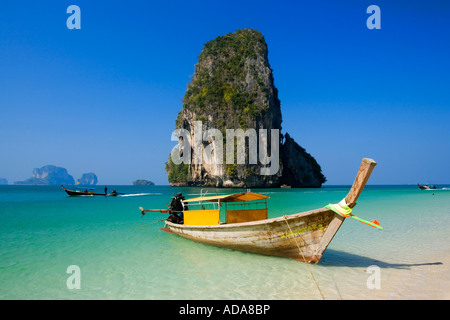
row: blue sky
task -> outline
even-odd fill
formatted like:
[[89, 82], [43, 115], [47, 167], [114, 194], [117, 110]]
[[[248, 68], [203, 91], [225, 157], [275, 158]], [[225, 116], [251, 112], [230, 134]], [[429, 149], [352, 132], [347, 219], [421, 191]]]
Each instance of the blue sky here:
[[[139, 178], [149, 179], [159, 184], [168, 184], [164, 165], [174, 144], [170, 139], [185, 91], [204, 43], [219, 36], [243, 28], [254, 28], [264, 35], [269, 48], [269, 58], [281, 102], [283, 133], [287, 132], [319, 162], [329, 184], [351, 184], [362, 157], [370, 157], [379, 162], [369, 183], [375, 184], [450, 183], [450, 136], [449, 132], [450, 110], [450, 3], [440, 1], [213, 1], [59, 1], [3, 1], [0, 5], [0, 177], [12, 182], [30, 178], [33, 168], [51, 164], [66, 167], [76, 180], [82, 173], [96, 172], [100, 184], [128, 184]], [[66, 8], [73, 3], [81, 8], [81, 30], [68, 30]], [[381, 30], [368, 30], [366, 8], [373, 3], [381, 8]]]

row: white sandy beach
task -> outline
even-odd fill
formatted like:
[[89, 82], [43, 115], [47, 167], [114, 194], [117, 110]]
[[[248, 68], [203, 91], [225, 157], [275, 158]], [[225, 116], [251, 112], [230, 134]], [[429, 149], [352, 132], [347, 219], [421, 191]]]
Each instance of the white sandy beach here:
[[387, 299], [428, 300], [445, 300], [450, 299], [450, 254], [436, 260], [443, 264], [436, 264], [410, 267], [410, 270], [403, 270], [402, 274], [396, 279], [390, 282], [388, 281], [384, 284], [387, 288], [375, 299]]

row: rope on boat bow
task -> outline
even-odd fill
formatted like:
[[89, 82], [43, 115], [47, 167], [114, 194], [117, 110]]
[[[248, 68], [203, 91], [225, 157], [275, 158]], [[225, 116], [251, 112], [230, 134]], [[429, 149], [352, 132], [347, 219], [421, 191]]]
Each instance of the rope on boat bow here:
[[343, 201], [342, 199], [338, 204], [330, 204], [325, 207], [345, 218], [350, 217], [351, 217], [365, 224], [379, 229], [383, 229], [380, 225], [379, 221], [375, 220], [370, 221], [370, 222], [356, 216], [352, 214], [352, 210], [347, 204], [344, 197]]
[[[315, 280], [314, 274], [313, 274], [311, 269], [310, 268], [309, 263], [307, 263], [307, 267], [309, 272], [322, 298], [322, 300], [326, 300], [325, 299], [321, 290], [316, 279]], [[305, 262], [307, 261], [296, 239], [296, 237], [294, 237], [294, 240], [298, 249], [300, 254], [301, 254], [303, 259]], [[283, 216], [284, 219], [288, 227], [289, 231], [293, 234], [292, 230], [289, 224], [286, 216]], [[305, 244], [306, 246], [306, 241]]]

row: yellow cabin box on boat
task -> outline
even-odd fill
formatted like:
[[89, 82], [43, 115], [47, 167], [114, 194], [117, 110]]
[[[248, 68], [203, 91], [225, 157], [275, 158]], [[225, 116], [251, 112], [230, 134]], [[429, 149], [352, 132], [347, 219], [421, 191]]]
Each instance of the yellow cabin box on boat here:
[[[249, 192], [236, 194], [216, 196], [205, 196], [184, 200], [182, 205], [186, 208], [183, 212], [184, 220], [184, 225], [220, 225], [220, 207], [225, 203], [226, 224], [254, 221], [266, 219], [268, 218], [267, 204], [265, 200], [270, 197], [265, 195]], [[250, 203], [256, 200], [261, 200], [265, 201], [258, 204], [265, 206], [263, 208], [250, 208]], [[238, 202], [240, 209], [229, 210], [226, 206]], [[188, 204], [190, 209], [200, 206], [201, 210], [187, 210]], [[214, 207], [211, 209], [205, 209], [208, 205]]]
[[220, 222], [220, 210], [189, 210], [183, 212], [184, 218], [184, 225], [218, 225]]

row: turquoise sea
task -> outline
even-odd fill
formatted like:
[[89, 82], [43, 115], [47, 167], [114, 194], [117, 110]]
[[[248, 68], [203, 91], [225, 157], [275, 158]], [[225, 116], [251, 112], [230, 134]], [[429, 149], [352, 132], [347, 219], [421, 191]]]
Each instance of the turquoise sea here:
[[[165, 208], [174, 192], [182, 192], [187, 198], [199, 195], [201, 188], [107, 186], [130, 195], [115, 197], [68, 197], [59, 186], [0, 186], [0, 299], [323, 299], [363, 299], [432, 298], [449, 297], [448, 265], [450, 254], [449, 234], [450, 218], [450, 186], [438, 186], [439, 190], [421, 191], [415, 186], [369, 186], [365, 188], [353, 213], [367, 220], [378, 219], [384, 229], [378, 230], [348, 218], [333, 240], [318, 265], [311, 265], [288, 259], [245, 253], [199, 244], [162, 231], [163, 222], [156, 222], [168, 216], [161, 213], [147, 213], [143, 218], [137, 207], [154, 208]], [[350, 186], [330, 186], [319, 189], [264, 189], [254, 190], [268, 195], [269, 217], [275, 217], [317, 208], [340, 201], [349, 190]], [[78, 266], [80, 289], [70, 289], [66, 283], [72, 273], [67, 273], [69, 266]], [[369, 288], [370, 267], [375, 265], [379, 271], [379, 287]], [[206, 189], [210, 195], [237, 192], [243, 189], [211, 189]], [[311, 277], [312, 272], [321, 291]]]

